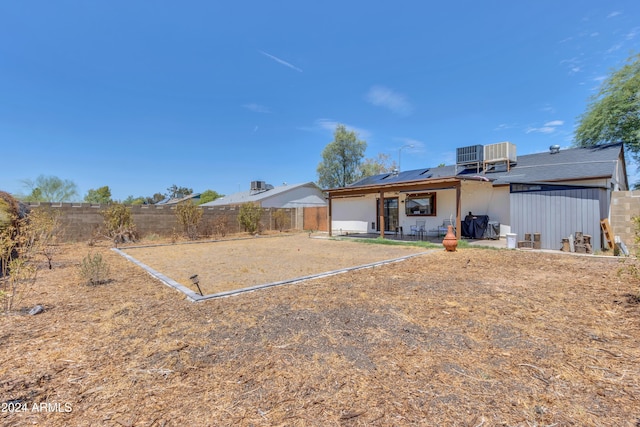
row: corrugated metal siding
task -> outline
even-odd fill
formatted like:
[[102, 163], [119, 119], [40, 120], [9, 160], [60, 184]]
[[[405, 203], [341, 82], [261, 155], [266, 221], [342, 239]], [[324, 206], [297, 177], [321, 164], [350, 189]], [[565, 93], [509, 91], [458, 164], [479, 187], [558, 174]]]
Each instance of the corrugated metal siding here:
[[602, 247], [601, 241], [600, 220], [606, 217], [608, 208], [607, 197], [607, 190], [598, 188], [582, 188], [580, 189], [520, 192], [510, 194], [511, 214], [511, 232], [517, 234], [517, 241], [524, 240], [524, 233], [541, 233], [541, 248], [546, 249], [559, 249], [562, 245], [562, 239], [578, 231], [592, 236], [592, 245], [595, 251]]

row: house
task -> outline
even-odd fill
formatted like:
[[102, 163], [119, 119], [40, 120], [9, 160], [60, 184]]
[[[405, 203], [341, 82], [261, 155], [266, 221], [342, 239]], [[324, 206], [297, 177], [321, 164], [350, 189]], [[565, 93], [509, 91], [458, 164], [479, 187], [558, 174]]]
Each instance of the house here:
[[487, 217], [499, 230], [499, 235], [516, 234], [518, 240], [523, 240], [525, 234], [539, 233], [542, 249], [560, 249], [562, 239], [577, 231], [592, 236], [592, 246], [597, 249], [603, 247], [599, 221], [609, 217], [612, 192], [628, 190], [628, 185], [623, 145], [619, 143], [586, 148], [561, 149], [554, 145], [547, 152], [516, 156], [516, 146], [508, 141], [484, 146], [479, 145], [457, 148], [457, 161], [455, 165], [388, 173], [365, 178], [348, 186], [328, 190], [330, 233], [378, 233], [382, 236], [401, 228], [406, 231], [420, 224], [427, 233], [440, 231], [448, 224], [454, 225], [458, 239], [463, 236], [463, 217]]
[[193, 193], [182, 197], [174, 198], [170, 198], [168, 197], [156, 203], [155, 205], [159, 205], [174, 206], [180, 203], [190, 200], [194, 204], [198, 204], [202, 193]]
[[201, 205], [202, 206], [217, 206], [238, 205], [246, 203], [255, 203], [264, 208], [287, 208], [310, 207], [322, 207], [326, 206], [326, 200], [323, 191], [313, 182], [291, 185], [284, 184], [280, 186], [275, 187], [263, 181], [252, 181], [249, 190], [232, 194]]

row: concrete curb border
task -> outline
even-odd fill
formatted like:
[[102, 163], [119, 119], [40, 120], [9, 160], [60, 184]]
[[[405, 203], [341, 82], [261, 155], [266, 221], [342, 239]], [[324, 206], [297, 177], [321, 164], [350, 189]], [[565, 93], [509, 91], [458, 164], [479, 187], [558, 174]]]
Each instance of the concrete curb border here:
[[168, 286], [173, 288], [182, 293], [192, 302], [197, 302], [233, 296], [277, 286], [299, 283], [311, 280], [363, 269], [371, 268], [384, 265], [403, 261], [411, 258], [428, 254], [435, 252], [437, 249], [427, 251], [387, 260], [351, 267], [285, 280], [257, 285], [213, 294], [200, 295], [192, 290], [146, 265], [121, 250], [113, 247], [112, 250], [140, 267], [153, 277]]

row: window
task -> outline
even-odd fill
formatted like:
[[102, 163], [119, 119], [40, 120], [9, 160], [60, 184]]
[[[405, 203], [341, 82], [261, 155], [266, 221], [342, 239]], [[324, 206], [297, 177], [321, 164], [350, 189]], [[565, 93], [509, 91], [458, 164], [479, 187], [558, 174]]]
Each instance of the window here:
[[436, 193], [421, 193], [419, 194], [407, 194], [405, 201], [405, 212], [407, 216], [436, 216]]

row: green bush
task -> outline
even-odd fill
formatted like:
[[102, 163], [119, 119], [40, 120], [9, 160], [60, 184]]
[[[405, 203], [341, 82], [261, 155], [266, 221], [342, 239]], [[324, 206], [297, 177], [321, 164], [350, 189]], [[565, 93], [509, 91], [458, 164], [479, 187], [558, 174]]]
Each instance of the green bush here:
[[102, 284], [108, 282], [108, 277], [110, 272], [110, 268], [106, 261], [102, 257], [102, 256], [99, 252], [94, 254], [90, 253], [84, 257], [80, 266], [80, 275], [84, 282], [85, 283], [93, 286]]
[[176, 211], [177, 220], [184, 232], [189, 239], [194, 240], [198, 238], [198, 224], [200, 223], [203, 213], [202, 209], [195, 205], [190, 200], [177, 204]]
[[618, 276], [623, 277], [631, 283], [634, 283], [637, 287], [635, 294], [630, 296], [629, 301], [635, 303], [640, 303], [640, 229], [640, 215], [632, 218], [635, 229], [636, 257], [623, 258], [620, 262], [624, 265], [618, 269]]
[[130, 208], [120, 203], [111, 205], [101, 213], [104, 219], [104, 225], [107, 237], [113, 240], [113, 241], [116, 246], [120, 243], [135, 242], [137, 238], [137, 233]]
[[241, 205], [238, 217], [238, 222], [240, 226], [244, 228], [244, 230], [251, 234], [254, 234], [259, 231], [260, 225], [261, 212], [262, 210], [260, 206], [254, 203], [246, 203]]
[[274, 222], [275, 224], [275, 228], [281, 232], [286, 229], [290, 228], [290, 217], [284, 209], [278, 209], [273, 215]]
[[213, 229], [214, 235], [224, 237], [227, 235], [228, 231], [228, 226], [229, 228], [227, 217], [224, 215], [220, 215], [215, 217], [213, 221]]

